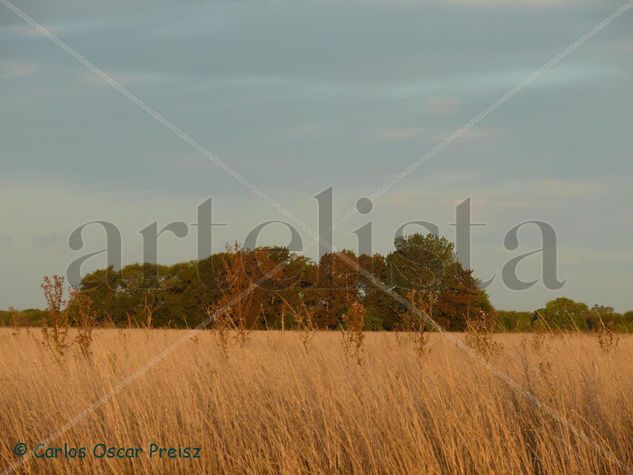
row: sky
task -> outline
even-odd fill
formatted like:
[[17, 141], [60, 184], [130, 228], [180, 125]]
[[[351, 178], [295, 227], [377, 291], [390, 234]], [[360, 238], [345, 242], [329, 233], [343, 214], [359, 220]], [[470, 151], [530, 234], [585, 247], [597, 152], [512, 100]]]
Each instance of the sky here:
[[[43, 274], [63, 274], [72, 260], [104, 247], [104, 232], [96, 224], [85, 229], [83, 250], [73, 252], [67, 243], [71, 232], [85, 223], [104, 219], [121, 229], [124, 264], [142, 261], [141, 230], [155, 221], [162, 227], [174, 221], [195, 223], [197, 205], [213, 198], [214, 238], [214, 249], [221, 250], [226, 242], [243, 241], [250, 230], [264, 221], [287, 221], [290, 214], [316, 231], [318, 214], [315, 195], [333, 187], [335, 221], [354, 209], [357, 199], [376, 192], [624, 4], [609, 0], [465, 0], [425, 1], [394, 0], [302, 1], [266, 0], [146, 2], [62, 0], [58, 2], [10, 1], [242, 177], [240, 182], [0, 3], [0, 308], [43, 307], [40, 285]], [[455, 206], [470, 197], [473, 226], [471, 264], [478, 279], [493, 280], [488, 291], [496, 308], [531, 310], [560, 295], [622, 311], [632, 309], [633, 232], [631, 179], [633, 175], [633, 10], [629, 10], [451, 143], [374, 199], [371, 214], [354, 216], [334, 231], [334, 247], [356, 249], [355, 230], [371, 220], [375, 252], [390, 253], [397, 228], [410, 221], [432, 221], [448, 239], [455, 241]], [[532, 219], [549, 223], [557, 232], [557, 271], [564, 288], [552, 291], [543, 285], [540, 253], [521, 261], [517, 274], [524, 280], [540, 280], [527, 291], [510, 290], [500, 279], [501, 269], [511, 258], [540, 248], [541, 236], [535, 225], [521, 228], [518, 250], [506, 250], [503, 240], [510, 229]], [[160, 237], [159, 262], [167, 264], [196, 258], [196, 230], [193, 226], [185, 239], [166, 233]], [[261, 244], [287, 244], [289, 231], [279, 223], [261, 232]], [[295, 223], [309, 258], [318, 256], [311, 234]], [[106, 265], [102, 255], [85, 262], [86, 272]], [[256, 186], [257, 194], [243, 184], [244, 179]], [[422, 230], [411, 224], [407, 232]]]

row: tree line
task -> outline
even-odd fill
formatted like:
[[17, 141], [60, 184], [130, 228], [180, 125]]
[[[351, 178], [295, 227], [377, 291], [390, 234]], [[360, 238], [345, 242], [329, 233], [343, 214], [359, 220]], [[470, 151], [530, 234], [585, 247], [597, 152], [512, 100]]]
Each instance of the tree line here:
[[[424, 301], [424, 312], [447, 331], [464, 331], [469, 320], [484, 315], [495, 318], [499, 331], [529, 331], [542, 325], [560, 329], [592, 330], [605, 323], [623, 332], [633, 327], [633, 311], [620, 316], [607, 307], [594, 308], [566, 299], [557, 299], [536, 312], [508, 312], [495, 310], [471, 270], [464, 269], [457, 258], [454, 245], [444, 237], [414, 234], [397, 238], [392, 253], [357, 256], [349, 250], [326, 254], [316, 262], [281, 247], [264, 247], [245, 249], [236, 244], [203, 260], [178, 263], [170, 266], [153, 264], [131, 264], [117, 271], [110, 267], [86, 274], [77, 290], [85, 300], [89, 299], [96, 324], [102, 326], [194, 328], [202, 324], [212, 327], [220, 314], [235, 327], [251, 329], [296, 329], [308, 323], [314, 328], [333, 330], [346, 328], [351, 308], [363, 308], [363, 325], [366, 330], [407, 330], [411, 319], [410, 305], [420, 307]], [[20, 312], [0, 311], [0, 323], [37, 325], [45, 322], [46, 310], [33, 309]], [[378, 281], [384, 283], [388, 290], [400, 298], [396, 299], [374, 284]], [[427, 330], [435, 330], [427, 321]]]

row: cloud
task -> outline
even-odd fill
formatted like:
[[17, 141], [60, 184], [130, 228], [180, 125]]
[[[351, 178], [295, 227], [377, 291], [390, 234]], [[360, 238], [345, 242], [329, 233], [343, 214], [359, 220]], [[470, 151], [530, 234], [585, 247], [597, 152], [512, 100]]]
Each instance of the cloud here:
[[633, 54], [633, 41], [628, 41], [630, 42], [622, 42], [617, 44], [618, 49], [619, 49], [623, 52], [629, 54]]
[[[614, 179], [599, 182], [579, 180], [543, 179], [526, 182], [516, 182], [506, 183], [495, 188], [478, 188], [464, 193], [457, 191], [418, 191], [400, 192], [390, 195], [388, 199], [389, 203], [399, 208], [416, 207], [421, 203], [438, 207], [454, 207], [460, 203], [468, 196], [472, 197], [473, 208], [493, 210], [552, 208], [560, 200], [568, 200], [574, 198], [592, 196], [610, 189], [615, 185], [618, 180]], [[459, 190], [460, 186], [453, 183], [451, 190]]]
[[448, 97], [444, 97], [432, 96], [427, 99], [427, 108], [431, 113], [436, 114], [442, 114], [442, 115], [454, 113], [459, 107], [459, 103], [456, 98]]
[[16, 78], [33, 75], [38, 72], [39, 68], [36, 64], [24, 63], [0, 63], [0, 78]]
[[382, 129], [375, 132], [373, 136], [376, 140], [385, 142], [394, 141], [399, 141], [408, 140], [421, 137], [429, 132], [428, 129], [420, 128], [400, 128], [398, 129]]
[[0, 234], [0, 244], [11, 244], [13, 241], [12, 237], [8, 235], [4, 234]]
[[[449, 74], [444, 77], [413, 82], [403, 81], [391, 84], [387, 86], [381, 85], [373, 94], [381, 93], [384, 97], [396, 99], [409, 99], [413, 97], [428, 97], [442, 105], [440, 98], [444, 98], [444, 108], [454, 95], [461, 95], [488, 93], [499, 93], [513, 88], [529, 77], [534, 74], [535, 69], [520, 67], [510, 67], [466, 74], [460, 73]], [[559, 65], [541, 76], [530, 85], [531, 88], [546, 89], [553, 88], [568, 87], [574, 83], [592, 80], [614, 74], [617, 70], [610, 65], [593, 63], [569, 63]]]
[[590, 181], [570, 180], [542, 179], [537, 184], [537, 189], [540, 194], [552, 198], [570, 198], [591, 195], [600, 192], [610, 186], [610, 183], [603, 183]]
[[[404, 141], [416, 139], [424, 139], [428, 141], [432, 144], [438, 144], [442, 142], [454, 132], [454, 129], [407, 128], [391, 128], [377, 130], [372, 133], [372, 138], [380, 142], [391, 142]], [[499, 127], [474, 127], [464, 132], [457, 140], [462, 141], [484, 140], [490, 142], [495, 142], [508, 135], [509, 131]], [[421, 154], [426, 151], [420, 150]]]
[[[549, 7], [557, 7], [567, 5], [573, 5], [578, 6], [596, 4], [597, 0], [514, 0], [510, 2], [506, 0], [435, 0], [439, 4], [448, 4], [477, 7], [481, 6], [528, 7], [540, 8]], [[416, 7], [420, 5], [419, 0], [355, 0], [352, 3], [367, 5], [386, 6], [391, 6]], [[334, 3], [333, 0], [322, 0], [326, 3]]]
[[481, 189], [465, 194], [461, 194], [458, 192], [436, 192], [432, 191], [418, 192], [400, 192], [392, 194], [388, 199], [389, 203], [399, 208], [418, 207], [422, 202], [426, 206], [430, 206], [438, 208], [446, 207], [453, 208], [459, 204], [470, 195], [475, 208], [518, 209], [527, 209], [531, 207], [530, 202], [517, 196], [511, 196], [509, 192], [504, 191], [485, 190]]
[[[19, 36], [25, 38], [29, 38], [41, 36], [43, 35], [40, 32], [31, 26], [25, 24], [16, 25], [8, 26], [0, 28], [0, 33], [6, 33], [6, 34]], [[46, 29], [53, 33], [58, 33], [58, 30], [47, 25]]]
[[[127, 87], [144, 86], [151, 86], [171, 84], [176, 82], [183, 81], [185, 77], [177, 74], [154, 72], [115, 72], [104, 71], [120, 84]], [[86, 71], [79, 72], [79, 78], [80, 82], [96, 87], [111, 87], [103, 79], [91, 71]]]
[[538, 8], [552, 8], [564, 6], [573, 6], [580, 7], [598, 3], [594, 0], [513, 0], [511, 3], [506, 0], [449, 0], [448, 3], [464, 6], [479, 7], [490, 6], [503, 7]]

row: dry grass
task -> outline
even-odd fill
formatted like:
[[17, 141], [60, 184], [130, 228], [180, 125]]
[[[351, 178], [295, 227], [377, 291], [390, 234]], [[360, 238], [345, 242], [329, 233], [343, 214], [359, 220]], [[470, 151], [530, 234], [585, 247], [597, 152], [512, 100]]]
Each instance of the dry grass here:
[[[627, 466], [633, 466], [633, 409], [630, 400], [633, 389], [633, 368], [630, 361], [633, 339], [623, 336], [616, 348], [605, 353], [594, 336], [549, 336], [537, 345], [521, 335], [496, 336], [502, 350], [493, 363], [597, 442], [601, 450], [581, 440], [567, 427], [541, 411], [440, 335], [432, 334], [421, 365], [413, 340], [382, 333], [364, 335], [362, 365], [346, 359], [340, 333], [316, 333], [307, 353], [297, 332], [254, 332], [245, 348], [230, 346], [228, 358], [221, 358], [216, 337], [210, 332], [200, 332], [91, 415], [48, 444], [91, 447], [102, 441], [110, 446], [147, 447], [152, 441], [165, 446], [202, 446], [202, 459], [150, 460], [146, 454], [135, 460], [99, 460], [89, 455], [82, 459], [37, 460], [30, 456], [18, 471], [40, 473], [336, 473], [623, 473], [609, 453]], [[87, 359], [73, 346], [59, 363], [42, 344], [40, 331], [13, 333], [9, 328], [0, 331], [0, 469], [22, 459], [12, 456], [13, 445], [20, 440], [32, 448], [185, 333], [173, 330], [96, 330], [91, 359]]]

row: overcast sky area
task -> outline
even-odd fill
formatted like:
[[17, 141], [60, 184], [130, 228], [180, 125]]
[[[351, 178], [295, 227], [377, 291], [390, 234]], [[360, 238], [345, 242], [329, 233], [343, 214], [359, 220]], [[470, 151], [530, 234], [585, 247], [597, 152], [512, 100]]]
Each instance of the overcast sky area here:
[[[72, 1], [47, 2], [14, 0], [17, 6], [309, 226], [317, 229], [316, 193], [334, 187], [334, 220], [352, 210], [358, 197], [370, 195], [616, 10], [624, 1], [469, 0], [416, 2], [403, 0], [339, 1], [86, 2]], [[471, 197], [473, 222], [485, 224], [472, 229], [472, 268], [482, 281], [497, 276], [488, 290], [496, 308], [533, 310], [559, 295], [624, 311], [633, 309], [633, 207], [633, 9], [629, 11], [478, 124], [376, 199], [370, 215], [353, 217], [334, 232], [335, 247], [356, 249], [355, 229], [372, 220], [376, 252], [391, 252], [395, 230], [407, 221], [422, 220], [438, 224], [441, 234], [454, 241], [455, 205]], [[228, 224], [214, 229], [214, 248], [220, 251], [226, 241], [243, 241], [249, 230], [261, 222], [287, 218], [0, 4], [0, 308], [44, 306], [39, 285], [44, 274], [63, 274], [73, 258], [104, 248], [104, 232], [97, 226], [87, 228], [82, 252], [68, 249], [69, 233], [84, 223], [102, 219], [116, 224], [122, 232], [124, 264], [142, 261], [140, 230], [154, 221], [196, 223], [196, 205], [212, 196], [215, 222]], [[541, 246], [537, 228], [525, 226], [516, 252], [504, 249], [504, 236], [513, 226], [528, 220], [548, 221], [558, 233], [558, 276], [568, 281], [560, 291], [549, 291], [541, 281], [525, 292], [508, 290], [498, 277], [505, 261]], [[166, 264], [196, 258], [195, 227], [185, 239], [161, 235], [159, 261]], [[283, 226], [271, 226], [261, 234], [261, 244], [286, 244], [290, 236]], [[519, 277], [533, 281], [541, 276], [539, 253], [519, 265]], [[87, 262], [85, 271], [105, 266], [99, 256]], [[299, 228], [306, 248], [313, 237]], [[318, 249], [312, 245], [305, 253], [315, 259]]]

